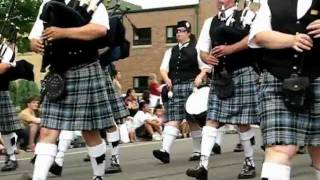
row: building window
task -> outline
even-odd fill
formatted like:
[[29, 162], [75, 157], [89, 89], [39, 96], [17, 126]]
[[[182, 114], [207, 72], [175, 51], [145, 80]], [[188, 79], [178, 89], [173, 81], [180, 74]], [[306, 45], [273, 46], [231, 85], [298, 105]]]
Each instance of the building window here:
[[136, 28], [134, 32], [133, 45], [151, 45], [151, 28]]
[[167, 26], [166, 29], [166, 43], [174, 43], [178, 42], [176, 40], [176, 26]]
[[133, 88], [134, 88], [136, 92], [141, 93], [145, 91], [146, 90], [148, 90], [148, 84], [149, 76], [134, 76], [133, 79]]

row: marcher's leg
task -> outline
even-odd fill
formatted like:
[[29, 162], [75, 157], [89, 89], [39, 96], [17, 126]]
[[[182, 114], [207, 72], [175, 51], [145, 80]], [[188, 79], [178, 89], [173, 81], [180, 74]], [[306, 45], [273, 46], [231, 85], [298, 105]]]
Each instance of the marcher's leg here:
[[4, 145], [6, 149], [7, 161], [6, 159], [5, 165], [6, 166], [2, 167], [1, 171], [9, 171], [16, 170], [16, 169], [18, 165], [16, 157], [14, 153], [17, 145], [17, 142], [15, 136], [17, 135], [13, 132], [6, 134], [5, 132], [2, 136]]
[[200, 126], [197, 123], [192, 121], [188, 121], [191, 130], [191, 134], [193, 145], [192, 155], [190, 156], [189, 161], [193, 161], [200, 160], [201, 150], [201, 144], [202, 134]]
[[219, 123], [216, 121], [214, 121], [208, 120], [206, 126], [203, 127], [202, 132], [201, 154], [201, 158], [200, 161], [199, 166], [193, 169], [188, 169], [186, 173], [188, 176], [193, 177], [200, 179], [207, 179], [209, 159], [212, 149], [216, 141], [217, 133], [218, 130], [216, 129], [219, 127]]
[[153, 153], [154, 157], [158, 159], [164, 163], [169, 163], [170, 161], [170, 151], [173, 144], [179, 133], [179, 129], [178, 128], [179, 122], [177, 121], [171, 121], [169, 122], [168, 122], [164, 129], [163, 134], [163, 136], [162, 149], [158, 150], [154, 150]]
[[283, 145], [279, 146], [276, 146], [266, 147], [265, 156], [265, 160], [263, 164], [261, 175], [262, 180], [290, 180], [291, 162], [292, 159], [296, 153], [298, 148], [296, 145]]
[[244, 151], [245, 158], [243, 167], [239, 175], [238, 176], [239, 179], [245, 179], [252, 178], [256, 176], [255, 166], [254, 159], [253, 154], [254, 156], [254, 151], [253, 147], [255, 143], [254, 137], [255, 131], [254, 133], [254, 129], [250, 128], [250, 125], [239, 125], [238, 128], [239, 126], [240, 141], [243, 147]]
[[87, 145], [88, 151], [90, 158], [93, 171], [93, 179], [100, 179], [104, 176], [105, 172], [105, 161], [106, 145], [105, 141], [101, 139], [99, 131], [82, 131], [83, 138], [85, 139]]
[[111, 153], [111, 159], [110, 157], [111, 162], [110, 166], [106, 168], [105, 172], [106, 174], [115, 173], [121, 172], [122, 170], [120, 166], [120, 155], [119, 151], [120, 135], [119, 128], [118, 130], [117, 126], [112, 127], [114, 128], [107, 129], [107, 140], [109, 144], [110, 142], [112, 146]]
[[319, 157], [320, 151], [320, 147], [309, 147], [308, 150], [312, 160], [314, 169], [315, 169], [316, 178], [318, 178], [315, 180], [320, 180], [320, 155]]
[[57, 153], [57, 148], [56, 141], [59, 135], [60, 131], [51, 129], [43, 128], [40, 131], [40, 139], [36, 146], [35, 151], [36, 158], [34, 166], [33, 176], [33, 180], [46, 180], [48, 175], [49, 169], [53, 163], [56, 155]]
[[65, 153], [70, 145], [72, 141], [73, 140], [75, 135], [74, 136], [74, 131], [70, 131], [62, 130], [59, 136], [58, 151], [54, 162], [50, 169], [50, 172], [56, 175], [61, 176], [62, 172], [63, 165], [64, 161], [64, 157]]

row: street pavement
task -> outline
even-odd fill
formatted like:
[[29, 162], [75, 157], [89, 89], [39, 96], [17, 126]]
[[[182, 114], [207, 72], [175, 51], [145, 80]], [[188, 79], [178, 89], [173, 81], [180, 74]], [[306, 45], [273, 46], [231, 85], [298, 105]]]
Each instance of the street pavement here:
[[[189, 162], [188, 158], [192, 150], [192, 143], [191, 139], [178, 139], [173, 146], [170, 164], [163, 164], [152, 157], [152, 150], [160, 147], [162, 142], [142, 142], [131, 144], [123, 144], [120, 149], [121, 153], [121, 161], [120, 161], [123, 171], [122, 173], [110, 175], [106, 175], [106, 180], [193, 180], [185, 175], [186, 168], [195, 167], [199, 162]], [[236, 180], [242, 166], [243, 153], [236, 153], [232, 152], [233, 149], [238, 142], [238, 135], [234, 134], [225, 134], [222, 149], [223, 153], [220, 155], [215, 155], [211, 157], [209, 167], [209, 180]], [[86, 155], [86, 148], [78, 148], [76, 149], [71, 149], [66, 153], [65, 164], [62, 177], [49, 176], [49, 180], [91, 180], [91, 164], [82, 160]], [[310, 167], [311, 161], [308, 155], [297, 155], [293, 162], [292, 176], [292, 180], [315, 180], [313, 169]], [[22, 180], [24, 175], [33, 173], [31, 172], [33, 167], [29, 162], [33, 154], [22, 152], [18, 155], [19, 161], [19, 168], [13, 172], [0, 172], [0, 180]], [[256, 156], [257, 177], [252, 180], [259, 180], [264, 153], [260, 148], [261, 140], [260, 135], [256, 137], [257, 143], [255, 147]], [[0, 156], [0, 165], [2, 166], [4, 157]], [[259, 130], [257, 128], [257, 134], [259, 134]]]

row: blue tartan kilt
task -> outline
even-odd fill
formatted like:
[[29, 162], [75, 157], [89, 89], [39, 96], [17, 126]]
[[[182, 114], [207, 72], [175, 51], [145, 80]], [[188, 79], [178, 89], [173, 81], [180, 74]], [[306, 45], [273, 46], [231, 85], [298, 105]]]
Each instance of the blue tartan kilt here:
[[245, 67], [232, 72], [232, 76], [234, 89], [234, 94], [232, 97], [222, 100], [217, 97], [214, 86], [212, 84], [210, 91], [208, 104], [207, 119], [210, 120], [216, 120], [221, 123], [240, 125], [239, 124], [245, 125], [248, 124], [259, 124], [258, 94], [258, 87], [257, 85], [258, 75], [252, 67]]
[[263, 72], [260, 78], [261, 83], [259, 97], [261, 113], [261, 122], [260, 127], [262, 132], [263, 140], [264, 145], [281, 145], [320, 146], [320, 78], [315, 79], [312, 83], [311, 88], [313, 92], [313, 98], [309, 113], [299, 113], [299, 114], [288, 111], [283, 102], [281, 93], [282, 85], [282, 81], [281, 81], [268, 72]]
[[119, 92], [116, 92], [116, 91], [113, 85], [112, 80], [108, 71], [108, 68], [104, 68], [106, 79], [107, 92], [108, 98], [110, 103], [114, 118], [117, 124], [123, 124], [123, 119], [129, 116], [130, 114], [128, 110], [125, 105], [124, 101]]
[[108, 88], [105, 83], [106, 79], [103, 71], [98, 61], [81, 68], [74, 70], [69, 70], [65, 73], [66, 83], [66, 92], [64, 98], [55, 102], [49, 102], [45, 96], [41, 110], [41, 126], [52, 129], [67, 130], [73, 131], [78, 130], [96, 130], [108, 128], [114, 125], [114, 119], [110, 103], [107, 94]]
[[173, 85], [173, 91], [172, 89], [173, 95], [173, 97], [168, 100], [169, 101], [165, 103], [166, 110], [167, 112], [166, 114], [168, 122], [169, 121], [181, 121], [185, 119], [188, 120], [192, 120], [191, 116], [186, 112], [185, 105], [188, 98], [192, 93], [193, 91], [194, 83], [193, 81], [189, 81], [189, 82], [180, 83], [176, 84]]
[[18, 130], [22, 128], [15, 109], [12, 102], [10, 98], [9, 91], [0, 91], [0, 132], [3, 133], [9, 133]]

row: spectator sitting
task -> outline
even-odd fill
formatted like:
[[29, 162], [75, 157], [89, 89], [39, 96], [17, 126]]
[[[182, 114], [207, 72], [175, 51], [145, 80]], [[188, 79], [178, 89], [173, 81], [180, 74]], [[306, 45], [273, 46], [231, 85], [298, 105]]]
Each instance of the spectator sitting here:
[[147, 103], [149, 106], [150, 104], [150, 92], [147, 90], [145, 90], [142, 94], [141, 101], [140, 99], [139, 103], [143, 101]]
[[136, 94], [134, 89], [130, 88], [129, 90], [128, 88], [125, 99], [125, 104], [128, 109], [130, 113], [130, 116], [133, 117], [137, 112], [139, 108], [139, 104], [138, 103]]
[[164, 110], [162, 105], [158, 104], [159, 105], [155, 106], [153, 113], [153, 118], [154, 116], [159, 123], [160, 123], [161, 127], [163, 127], [166, 122], [166, 120], [164, 114]]
[[162, 132], [161, 128], [161, 124], [159, 121], [155, 120], [153, 120], [152, 116], [149, 111], [149, 105], [145, 102], [143, 101], [139, 103], [139, 110], [133, 119], [133, 127], [138, 137], [152, 137], [152, 140], [162, 140], [161, 133]]
[[35, 141], [38, 133], [40, 129], [40, 119], [37, 114], [38, 113], [39, 99], [38, 97], [31, 97], [33, 98], [29, 98], [26, 103], [26, 108], [19, 113], [19, 117], [25, 127], [25, 130], [30, 133], [28, 133], [29, 138], [28, 141], [28, 145], [26, 149], [26, 151], [33, 151], [35, 146]]

